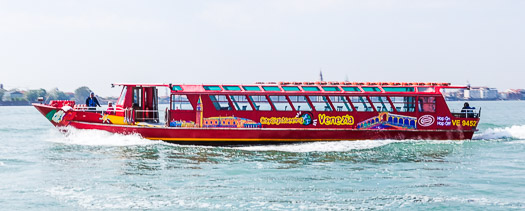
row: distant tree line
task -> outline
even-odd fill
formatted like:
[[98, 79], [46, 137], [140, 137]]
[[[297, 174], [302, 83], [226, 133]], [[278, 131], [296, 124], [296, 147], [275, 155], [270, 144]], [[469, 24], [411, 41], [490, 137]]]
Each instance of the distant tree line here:
[[[54, 88], [50, 90], [40, 89], [31, 90], [25, 91], [11, 90], [7, 91], [7, 90], [0, 89], [0, 105], [27, 105], [38, 102], [38, 97], [43, 97], [46, 103], [52, 100], [72, 100], [79, 104], [84, 104], [87, 97], [88, 98], [92, 90], [86, 86], [83, 86], [75, 89], [74, 93], [67, 93], [62, 91], [57, 88]], [[17, 91], [24, 94], [17, 97], [9, 96], [9, 99], [4, 99], [4, 96], [8, 97], [5, 93], [13, 93]], [[101, 103], [104, 103], [108, 100], [99, 96], [98, 98]]]

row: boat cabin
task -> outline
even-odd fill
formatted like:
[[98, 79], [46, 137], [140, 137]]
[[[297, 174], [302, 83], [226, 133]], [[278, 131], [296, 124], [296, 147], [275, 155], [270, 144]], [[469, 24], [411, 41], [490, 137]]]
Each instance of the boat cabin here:
[[[418, 119], [423, 116], [428, 115], [432, 124], [428, 129], [439, 129], [440, 124], [450, 125], [450, 121], [437, 122], [436, 118], [478, 118], [479, 114], [472, 110], [454, 113], [450, 111], [441, 92], [443, 88], [456, 89], [464, 89], [469, 87], [463, 86], [452, 86], [448, 83], [367, 83], [345, 82], [271, 82], [245, 85], [234, 84], [226, 85], [210, 84], [202, 85], [168, 84], [117, 84], [123, 86], [122, 94], [116, 105], [122, 116], [132, 117], [134, 122], [159, 122], [158, 94], [157, 87], [170, 88], [170, 104], [165, 116], [166, 125], [173, 127], [248, 127], [283, 128], [302, 127], [312, 125], [323, 128], [351, 127], [358, 128], [367, 127], [381, 121], [392, 120], [391, 125], [402, 127], [416, 127]], [[419, 123], [424, 125], [428, 123]]]
[[117, 84], [123, 86], [122, 92], [116, 104], [116, 113], [117, 115], [133, 117], [135, 122], [152, 122], [159, 123], [158, 100], [158, 91], [157, 87], [165, 85], [161, 85], [121, 84]]

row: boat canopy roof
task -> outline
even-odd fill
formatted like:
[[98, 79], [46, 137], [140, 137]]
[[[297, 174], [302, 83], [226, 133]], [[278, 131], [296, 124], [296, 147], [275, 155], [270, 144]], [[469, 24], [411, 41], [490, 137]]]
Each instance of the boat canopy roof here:
[[453, 86], [449, 83], [437, 83], [403, 82], [325, 82], [323, 81], [319, 82], [258, 82], [254, 84], [203, 84], [199, 85], [177, 84], [169, 84], [172, 93], [182, 92], [187, 93], [208, 93], [227, 92], [231, 93], [238, 92], [274, 92], [290, 93], [294, 92], [307, 93], [314, 93], [318, 92], [325, 93], [346, 93], [348, 92], [359, 93], [416, 93], [439, 94], [441, 88], [454, 89], [468, 89], [468, 86]]
[[117, 86], [129, 86], [146, 87], [169, 87], [172, 85], [170, 84], [148, 84], [132, 83], [114, 83], [113, 82], [112, 87]]

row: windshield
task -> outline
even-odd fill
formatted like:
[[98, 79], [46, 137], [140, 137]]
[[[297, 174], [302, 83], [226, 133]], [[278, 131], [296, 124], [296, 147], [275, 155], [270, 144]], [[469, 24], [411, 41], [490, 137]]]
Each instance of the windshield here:
[[122, 106], [124, 102], [125, 95], [127, 92], [127, 86], [124, 86], [122, 90], [121, 94], [117, 103], [117, 105], [121, 105]]

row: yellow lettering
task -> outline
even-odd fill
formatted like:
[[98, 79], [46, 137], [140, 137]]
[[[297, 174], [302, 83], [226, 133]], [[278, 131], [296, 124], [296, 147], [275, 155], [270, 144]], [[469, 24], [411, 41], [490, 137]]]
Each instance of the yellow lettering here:
[[353, 116], [348, 115], [342, 116], [328, 116], [324, 114], [319, 114], [318, 118], [321, 125], [352, 125], [354, 124], [354, 120]]
[[462, 120], [461, 124], [462, 126], [466, 126], [473, 127], [477, 125], [477, 121], [471, 120]]

